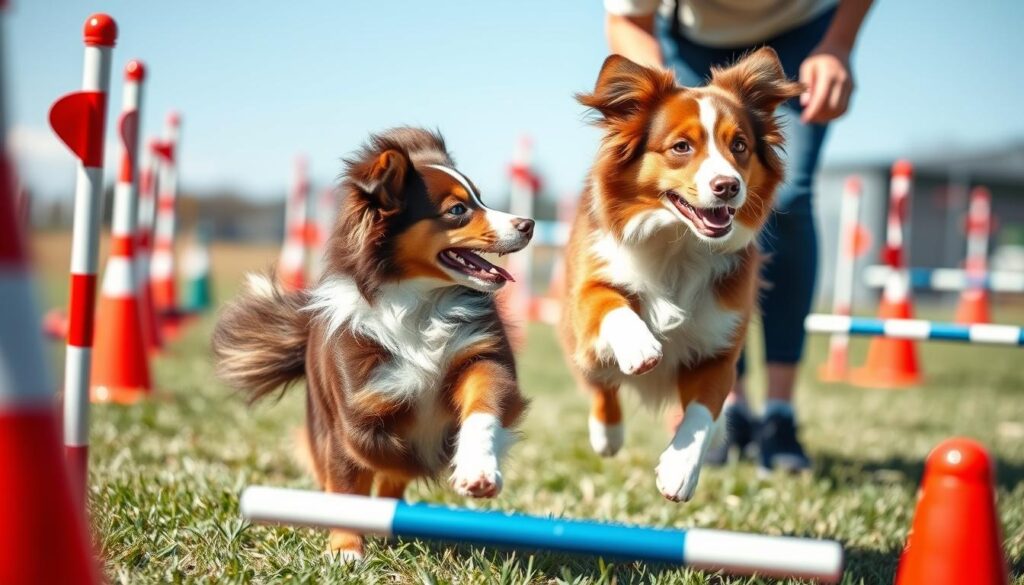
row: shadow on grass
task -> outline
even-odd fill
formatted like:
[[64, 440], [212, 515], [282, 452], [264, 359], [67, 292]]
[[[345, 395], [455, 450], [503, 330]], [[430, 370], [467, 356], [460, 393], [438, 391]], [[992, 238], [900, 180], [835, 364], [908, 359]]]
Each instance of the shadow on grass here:
[[[819, 453], [814, 456], [814, 475], [819, 478], [830, 479], [846, 485], [859, 485], [873, 483], [903, 483], [916, 488], [923, 476], [924, 468], [924, 460], [891, 457], [886, 459], [866, 461], [832, 453]], [[1024, 465], [996, 458], [996, 486], [1010, 491], [1024, 480]]]
[[[661, 582], [661, 578], [676, 576], [684, 567], [662, 563], [648, 563], [611, 558], [602, 560], [594, 556], [553, 553], [542, 550], [510, 549], [428, 541], [421, 541], [417, 546], [437, 558], [453, 555], [462, 564], [473, 558], [480, 560], [481, 556], [494, 566], [507, 570], [513, 567], [522, 575], [532, 569], [531, 579], [558, 580], [570, 583], [582, 580], [595, 583]], [[888, 552], [844, 547], [845, 562], [843, 583], [890, 583], [894, 581], [899, 558], [899, 551]], [[701, 581], [709, 584], [746, 583], [756, 582], [746, 578], [711, 572], [701, 572]], [[766, 577], [765, 582], [777, 582]]]

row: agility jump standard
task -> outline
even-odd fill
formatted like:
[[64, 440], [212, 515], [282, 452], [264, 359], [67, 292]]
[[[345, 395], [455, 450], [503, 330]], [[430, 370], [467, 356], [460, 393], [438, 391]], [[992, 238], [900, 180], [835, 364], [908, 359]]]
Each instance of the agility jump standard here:
[[805, 321], [805, 328], [808, 333], [841, 334], [912, 340], [949, 341], [976, 344], [1020, 346], [1024, 345], [1024, 332], [1021, 327], [1006, 325], [964, 325], [913, 319], [876, 319], [823, 314], [810, 314]]
[[676, 530], [450, 508], [423, 504], [409, 504], [398, 500], [256, 486], [245, 489], [241, 497], [241, 514], [251, 521], [347, 529], [367, 534], [459, 541], [498, 546], [550, 550], [683, 565], [701, 569], [722, 570], [732, 573], [809, 578], [831, 583], [838, 581], [842, 574], [843, 552], [840, 544], [834, 541], [768, 536], [701, 529]]

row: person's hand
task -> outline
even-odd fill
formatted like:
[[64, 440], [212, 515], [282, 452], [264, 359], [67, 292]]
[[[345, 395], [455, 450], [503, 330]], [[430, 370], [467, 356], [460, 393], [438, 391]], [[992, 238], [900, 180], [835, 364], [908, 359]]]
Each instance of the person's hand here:
[[799, 81], [805, 85], [806, 89], [800, 97], [800, 102], [804, 109], [801, 118], [803, 123], [826, 123], [843, 115], [847, 109], [854, 85], [849, 63], [849, 51], [839, 46], [823, 43], [816, 48], [802, 63], [799, 72]]

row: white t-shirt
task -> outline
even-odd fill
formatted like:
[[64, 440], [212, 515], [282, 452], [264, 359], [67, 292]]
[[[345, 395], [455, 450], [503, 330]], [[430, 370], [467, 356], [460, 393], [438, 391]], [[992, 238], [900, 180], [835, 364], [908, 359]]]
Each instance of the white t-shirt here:
[[660, 8], [661, 15], [667, 18], [675, 18], [673, 11], [678, 1], [679, 6], [678, 17], [681, 28], [687, 38], [697, 43], [713, 47], [729, 48], [746, 46], [769, 40], [775, 36], [809, 22], [837, 4], [838, 0], [604, 0], [605, 9], [610, 14], [626, 16], [650, 15]]

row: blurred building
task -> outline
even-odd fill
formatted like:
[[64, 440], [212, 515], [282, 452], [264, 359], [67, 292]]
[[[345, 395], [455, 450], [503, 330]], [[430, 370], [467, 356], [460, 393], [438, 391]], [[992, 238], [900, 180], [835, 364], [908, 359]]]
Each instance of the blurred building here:
[[[1001, 149], [983, 150], [911, 158], [915, 173], [913, 182], [909, 232], [909, 261], [912, 266], [931, 267], [961, 267], [966, 253], [965, 225], [969, 191], [978, 184], [987, 187], [992, 195], [993, 232], [990, 244], [993, 267], [1024, 271], [1024, 154], [1024, 142]], [[820, 272], [818, 300], [826, 305], [830, 301], [838, 237], [839, 211], [843, 183], [849, 175], [860, 175], [864, 188], [860, 219], [872, 234], [871, 249], [857, 262], [858, 272], [865, 265], [879, 263], [881, 246], [884, 242], [888, 197], [890, 161], [874, 163], [830, 165], [821, 172], [816, 185], [815, 204], [821, 245], [819, 262]], [[855, 302], [874, 303], [874, 294], [861, 285], [855, 292]]]

